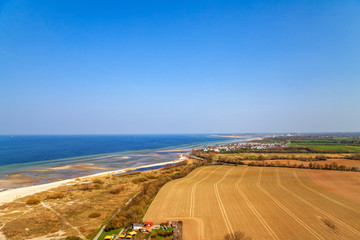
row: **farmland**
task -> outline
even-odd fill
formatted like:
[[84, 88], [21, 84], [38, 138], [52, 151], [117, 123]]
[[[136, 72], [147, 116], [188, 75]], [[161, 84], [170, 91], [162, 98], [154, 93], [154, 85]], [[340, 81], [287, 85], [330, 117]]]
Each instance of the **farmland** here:
[[[254, 239], [360, 239], [360, 196], [351, 193], [360, 186], [360, 174], [355, 172], [351, 173], [347, 172], [322, 171], [305, 169], [273, 168], [238, 166], [205, 166], [197, 169], [184, 178], [172, 181], [164, 186], [153, 201], [144, 217], [145, 221], [163, 222], [169, 220], [182, 220], [184, 225], [184, 239], [223, 239], [226, 234], [233, 235], [237, 230]], [[350, 187], [342, 187], [336, 183], [341, 179], [342, 184], [348, 184]], [[327, 176], [333, 174], [332, 179]]]
[[309, 147], [314, 150], [318, 151], [327, 152], [359, 152], [360, 150], [360, 146], [351, 146], [343, 144], [336, 144], [323, 142], [317, 143], [319, 142], [303, 141], [305, 142], [300, 142], [292, 143], [291, 145], [295, 146], [304, 147]]

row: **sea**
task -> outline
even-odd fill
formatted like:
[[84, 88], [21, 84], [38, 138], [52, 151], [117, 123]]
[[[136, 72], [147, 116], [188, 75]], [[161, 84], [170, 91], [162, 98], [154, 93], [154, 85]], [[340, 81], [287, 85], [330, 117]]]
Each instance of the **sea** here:
[[223, 144], [233, 142], [242, 142], [246, 141], [251, 137], [247, 134], [242, 137], [238, 138], [206, 134], [173, 134], [171, 135], [32, 135], [0, 136], [0, 190], [21, 187], [30, 185], [46, 183], [65, 179], [74, 178], [107, 171], [135, 167], [177, 159], [180, 154], [184, 154], [189, 152], [195, 148], [200, 148], [208, 145]]

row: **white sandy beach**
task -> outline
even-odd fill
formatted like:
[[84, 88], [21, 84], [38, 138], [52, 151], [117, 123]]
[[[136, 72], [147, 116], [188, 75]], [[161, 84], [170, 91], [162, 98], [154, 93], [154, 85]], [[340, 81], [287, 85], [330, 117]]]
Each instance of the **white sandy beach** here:
[[73, 183], [78, 180], [85, 180], [93, 178], [99, 176], [111, 175], [120, 173], [124, 173], [129, 171], [147, 167], [161, 166], [164, 165], [177, 163], [185, 160], [185, 157], [182, 156], [178, 159], [174, 160], [165, 162], [157, 163], [146, 165], [130, 168], [122, 169], [94, 174], [81, 177], [64, 180], [38, 185], [24, 187], [13, 189], [7, 190], [0, 192], [0, 205], [6, 203], [11, 202], [17, 199], [21, 198], [37, 193], [55, 188], [65, 184]]

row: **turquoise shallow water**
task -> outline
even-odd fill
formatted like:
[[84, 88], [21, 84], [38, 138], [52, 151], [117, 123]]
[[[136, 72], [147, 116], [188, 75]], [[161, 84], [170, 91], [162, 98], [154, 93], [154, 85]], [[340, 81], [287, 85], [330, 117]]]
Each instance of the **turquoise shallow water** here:
[[[178, 158], [177, 153], [185, 153], [190, 149], [218, 143], [234, 141], [243, 141], [247, 139], [224, 138], [212, 135], [201, 134], [197, 135], [194, 134], [190, 135], [101, 135], [47, 136], [0, 136], [0, 179], [5, 179], [8, 175], [16, 173], [22, 173], [32, 177], [38, 178], [36, 184], [63, 179], [71, 178], [106, 171], [105, 169], [84, 169], [76, 168], [50, 169], [55, 167], [73, 165], [78, 165], [93, 166], [112, 169], [119, 169], [172, 160]], [[5, 183], [0, 183], [0, 188], [8, 188]], [[17, 187], [25, 185], [20, 183]], [[176, 152], [171, 152], [172, 148]]]

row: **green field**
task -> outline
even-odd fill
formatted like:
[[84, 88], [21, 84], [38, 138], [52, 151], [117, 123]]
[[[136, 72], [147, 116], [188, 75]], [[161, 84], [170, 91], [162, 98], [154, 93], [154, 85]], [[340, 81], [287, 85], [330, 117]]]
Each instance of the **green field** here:
[[344, 144], [337, 144], [329, 142], [330, 143], [321, 143], [309, 141], [304, 140], [306, 141], [302, 142], [291, 143], [291, 145], [296, 146], [305, 147], [309, 147], [315, 150], [317, 150], [327, 152], [352, 152], [352, 153], [356, 152], [360, 152], [360, 146], [352, 146]]

